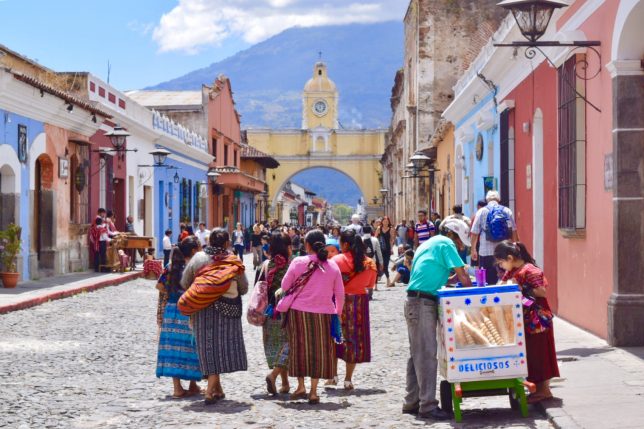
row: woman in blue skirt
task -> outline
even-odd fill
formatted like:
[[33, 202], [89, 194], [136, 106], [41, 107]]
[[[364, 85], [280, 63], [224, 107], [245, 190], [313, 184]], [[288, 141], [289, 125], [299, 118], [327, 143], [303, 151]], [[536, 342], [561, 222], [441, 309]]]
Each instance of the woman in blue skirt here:
[[[189, 322], [189, 317], [181, 314], [177, 308], [177, 302], [183, 292], [180, 285], [180, 281], [187, 261], [200, 249], [199, 240], [194, 236], [190, 236], [181, 241], [178, 247], [174, 249], [170, 263], [159, 280], [157, 287], [161, 293], [168, 295], [160, 330], [156, 373], [157, 377], [172, 377], [174, 386], [173, 398], [179, 398], [196, 395], [202, 393], [196, 382], [202, 378], [195, 341]], [[190, 380], [190, 387], [185, 391], [180, 380]]]

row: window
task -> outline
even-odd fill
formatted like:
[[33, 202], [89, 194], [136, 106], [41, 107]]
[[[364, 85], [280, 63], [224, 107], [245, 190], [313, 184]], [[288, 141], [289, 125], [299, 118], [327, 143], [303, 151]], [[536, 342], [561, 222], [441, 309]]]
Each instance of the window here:
[[212, 141], [212, 154], [215, 158], [216, 160], [217, 156], [217, 149], [218, 143], [216, 138], [213, 138]]
[[81, 224], [89, 223], [89, 195], [87, 183], [87, 175], [86, 166], [89, 155], [89, 149], [85, 146], [76, 145], [70, 142], [70, 146], [76, 146], [75, 154], [71, 156], [70, 163], [70, 179], [68, 180], [70, 192], [69, 205], [70, 203], [70, 219], [72, 223]]
[[224, 166], [228, 166], [228, 145], [224, 145]]
[[559, 205], [558, 209], [559, 229], [573, 231], [585, 228], [586, 176], [585, 172], [586, 154], [586, 126], [585, 103], [582, 97], [585, 93], [585, 81], [576, 74], [585, 72], [575, 67], [578, 61], [583, 60], [580, 56], [573, 56], [558, 69], [558, 119], [559, 123], [558, 148], [558, 156], [559, 170], [558, 175]]
[[234, 166], [237, 167], [239, 166], [238, 159], [238, 151], [236, 150], [234, 150]]

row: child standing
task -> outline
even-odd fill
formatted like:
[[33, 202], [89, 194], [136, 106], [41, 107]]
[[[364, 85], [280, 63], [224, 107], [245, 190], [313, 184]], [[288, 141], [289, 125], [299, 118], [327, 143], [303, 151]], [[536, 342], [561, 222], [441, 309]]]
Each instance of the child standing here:
[[541, 269], [536, 266], [534, 260], [523, 243], [506, 240], [496, 246], [494, 255], [500, 267], [506, 271], [502, 280], [507, 281], [513, 279], [521, 288], [523, 296], [523, 306], [528, 372], [528, 381], [535, 383], [537, 387], [536, 392], [529, 395], [528, 402], [533, 404], [553, 397], [549, 387], [550, 378], [559, 377], [559, 372], [556, 355], [552, 322], [553, 316], [546, 297], [548, 284]]

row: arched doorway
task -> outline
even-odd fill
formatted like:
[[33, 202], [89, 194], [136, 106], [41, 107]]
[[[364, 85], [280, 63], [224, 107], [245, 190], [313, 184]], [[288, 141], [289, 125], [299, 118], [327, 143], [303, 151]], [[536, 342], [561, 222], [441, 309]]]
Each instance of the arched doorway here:
[[37, 159], [35, 163], [35, 181], [33, 223], [33, 247], [37, 257], [39, 269], [54, 269], [53, 259], [54, 235], [56, 229], [53, 222], [55, 205], [53, 190], [54, 168], [50, 157], [46, 154], [42, 154]]
[[[309, 167], [300, 170], [288, 177], [281, 185], [276, 192], [272, 207], [274, 216], [282, 223], [295, 223], [305, 225], [334, 221], [342, 223], [346, 223], [351, 214], [357, 213], [367, 217], [379, 216], [384, 206], [381, 198], [377, 203], [380, 209], [377, 214], [373, 202], [365, 202], [365, 196], [361, 189], [354, 179], [346, 173], [338, 169], [330, 167]], [[331, 206], [326, 209], [321, 206], [326, 202]]]
[[0, 207], [3, 207], [0, 211], [0, 230], [5, 229], [11, 223], [17, 223], [17, 214], [19, 210], [18, 206], [19, 202], [19, 194], [16, 190], [16, 176], [14, 171], [10, 166], [5, 164], [0, 167]]

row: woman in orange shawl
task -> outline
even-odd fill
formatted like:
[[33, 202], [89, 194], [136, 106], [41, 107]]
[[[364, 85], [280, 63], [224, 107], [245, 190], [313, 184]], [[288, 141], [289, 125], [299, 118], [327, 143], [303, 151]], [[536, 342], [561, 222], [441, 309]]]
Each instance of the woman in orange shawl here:
[[[342, 253], [332, 259], [338, 266], [342, 274], [346, 299], [342, 315], [342, 330], [344, 342], [336, 347], [337, 357], [346, 362], [346, 372], [344, 386], [346, 390], [353, 390], [352, 377], [356, 364], [370, 362], [371, 356], [370, 326], [369, 319], [369, 299], [367, 290], [374, 288], [377, 278], [377, 268], [375, 263], [372, 259], [365, 256], [365, 247], [362, 238], [356, 235], [355, 230], [347, 229], [340, 234], [340, 245]], [[337, 385], [338, 379], [337, 375], [332, 379], [327, 381], [326, 385]]]

